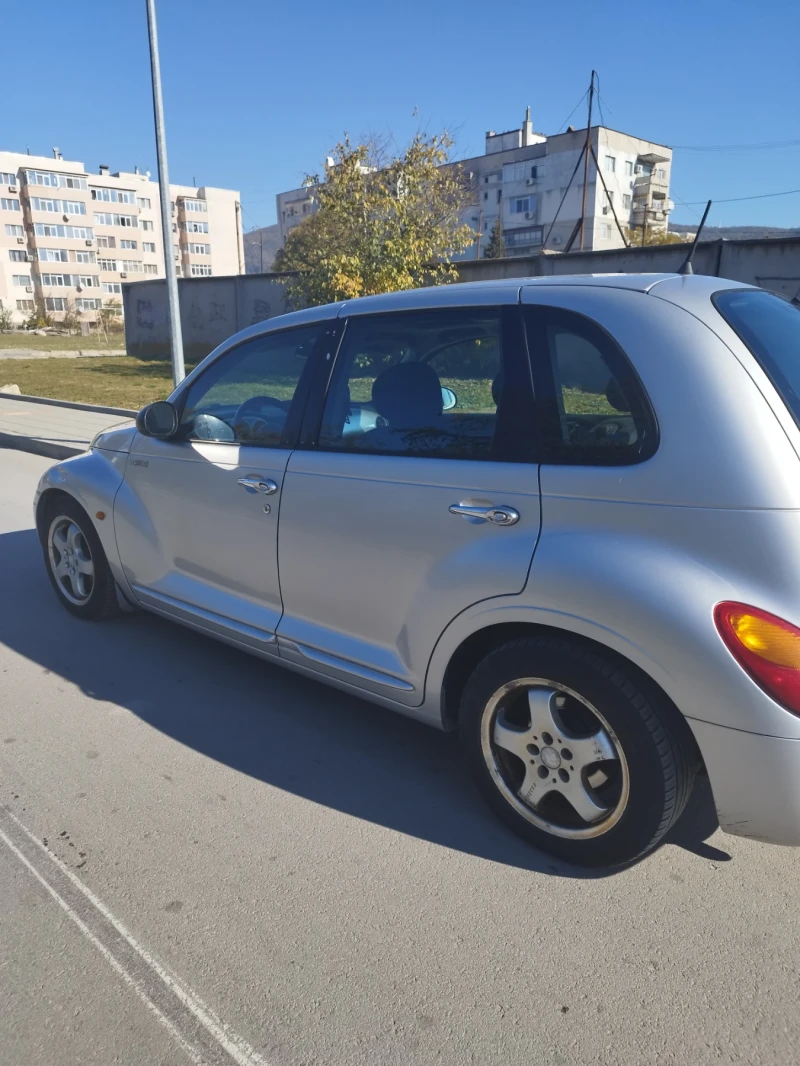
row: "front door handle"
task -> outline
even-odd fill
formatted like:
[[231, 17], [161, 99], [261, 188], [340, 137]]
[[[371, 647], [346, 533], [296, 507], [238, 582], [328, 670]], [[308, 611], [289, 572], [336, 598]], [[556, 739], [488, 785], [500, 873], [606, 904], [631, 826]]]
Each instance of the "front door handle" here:
[[483, 521], [487, 521], [500, 526], [510, 526], [519, 521], [520, 516], [518, 511], [512, 507], [475, 506], [464, 503], [449, 506], [449, 513]]
[[271, 495], [277, 492], [278, 486], [274, 480], [268, 478], [264, 479], [255, 477], [243, 477], [238, 479], [238, 484], [250, 491], [255, 491], [267, 495]]

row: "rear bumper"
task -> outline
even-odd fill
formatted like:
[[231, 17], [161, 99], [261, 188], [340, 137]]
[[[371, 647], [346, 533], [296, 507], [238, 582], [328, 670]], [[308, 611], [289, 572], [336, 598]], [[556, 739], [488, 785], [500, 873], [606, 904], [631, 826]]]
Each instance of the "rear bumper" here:
[[800, 740], [760, 735], [710, 724], [690, 719], [689, 724], [693, 731], [707, 768], [720, 826], [725, 832], [774, 844], [800, 846]]

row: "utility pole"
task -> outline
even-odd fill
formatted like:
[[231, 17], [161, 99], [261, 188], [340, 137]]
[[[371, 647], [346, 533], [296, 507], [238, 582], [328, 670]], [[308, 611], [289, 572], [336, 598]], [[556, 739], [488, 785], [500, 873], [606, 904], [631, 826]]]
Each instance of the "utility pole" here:
[[584, 174], [581, 215], [580, 244], [580, 250], [584, 251], [584, 241], [586, 210], [590, 145], [592, 110], [594, 90], [594, 84], [596, 72], [592, 69], [589, 92], [588, 111], [588, 117], [586, 135], [586, 139], [584, 147]]
[[185, 371], [178, 290], [174, 261], [170, 197], [161, 81], [155, 9], [154, 0], [146, 0], [151, 68], [155, 129], [164, 254], [170, 328], [171, 354], [174, 385], [178, 385], [185, 378]]

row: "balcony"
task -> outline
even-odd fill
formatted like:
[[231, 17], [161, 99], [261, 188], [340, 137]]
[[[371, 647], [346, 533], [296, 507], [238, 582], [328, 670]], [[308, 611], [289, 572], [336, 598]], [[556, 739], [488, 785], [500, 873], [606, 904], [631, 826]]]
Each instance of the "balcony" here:
[[666, 178], [659, 177], [654, 171], [652, 174], [644, 174], [636, 175], [633, 186], [633, 192], [635, 197], [638, 195], [643, 197], [646, 193], [660, 193], [665, 197], [668, 190], [668, 182]]

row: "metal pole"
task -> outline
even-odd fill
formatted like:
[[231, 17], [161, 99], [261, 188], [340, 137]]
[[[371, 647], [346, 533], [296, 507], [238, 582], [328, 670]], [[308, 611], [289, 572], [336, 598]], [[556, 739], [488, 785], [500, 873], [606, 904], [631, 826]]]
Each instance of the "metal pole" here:
[[589, 93], [587, 129], [584, 150], [585, 155], [584, 162], [584, 178], [582, 200], [580, 242], [580, 250], [584, 251], [584, 241], [586, 209], [588, 177], [589, 161], [589, 153], [591, 129], [592, 110], [594, 87], [595, 71], [592, 69]]
[[185, 371], [177, 280], [174, 263], [171, 211], [163, 107], [155, 9], [154, 0], [146, 0], [152, 80], [153, 98], [163, 242], [170, 328], [171, 354], [174, 385], [178, 385], [185, 378]]

